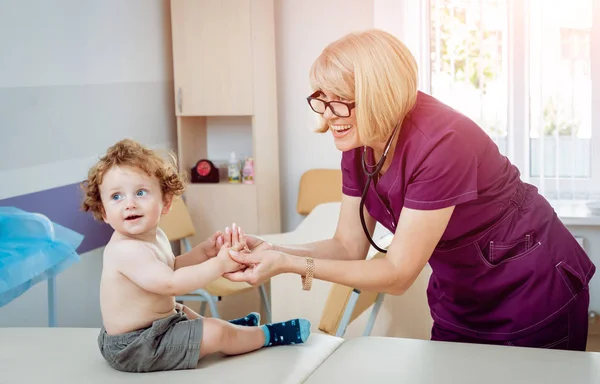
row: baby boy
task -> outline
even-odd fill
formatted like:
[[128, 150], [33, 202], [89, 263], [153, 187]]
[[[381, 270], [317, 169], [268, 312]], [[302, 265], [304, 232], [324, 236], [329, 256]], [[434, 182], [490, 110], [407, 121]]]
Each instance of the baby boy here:
[[259, 326], [260, 317], [254, 312], [243, 318], [230, 321], [203, 317], [175, 301], [175, 297], [202, 288], [225, 273], [234, 272], [244, 267], [228, 257], [230, 249], [238, 251], [245, 248], [244, 232], [237, 228], [224, 234], [218, 232], [183, 255], [175, 257], [165, 233], [158, 227], [161, 217], [169, 212], [173, 200], [184, 192], [184, 184], [173, 157], [169, 159], [127, 138], [110, 147], [105, 155], [90, 169], [87, 180], [82, 184], [85, 194], [82, 210], [92, 212], [95, 218], [109, 224], [115, 230], [104, 250], [102, 275], [100, 286], [100, 301], [103, 324], [98, 339], [101, 354], [110, 365], [117, 370], [135, 372], [159, 371], [196, 368], [199, 358], [218, 352], [230, 355], [246, 353], [267, 346], [304, 343], [310, 335], [310, 322], [300, 319]]

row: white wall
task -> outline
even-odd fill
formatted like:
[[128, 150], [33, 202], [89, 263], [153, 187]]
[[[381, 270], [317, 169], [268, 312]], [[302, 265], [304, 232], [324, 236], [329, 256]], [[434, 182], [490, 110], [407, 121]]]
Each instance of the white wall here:
[[[0, 0], [0, 199], [36, 192], [81, 181], [86, 177], [89, 166], [109, 145], [126, 136], [150, 146], [175, 148], [175, 130], [169, 9], [167, 0], [52, 0]], [[82, 260], [57, 277], [57, 321], [60, 326], [99, 326], [101, 322], [98, 296], [102, 259], [102, 248], [81, 255]], [[0, 310], [0, 326], [45, 326], [47, 322], [46, 285], [42, 282]]]
[[309, 84], [308, 77], [310, 66], [327, 44], [354, 30], [359, 30], [373, 27], [373, 0], [304, 0], [300, 3], [296, 0], [276, 0], [275, 4], [278, 105], [280, 152], [282, 212], [283, 231], [287, 231], [296, 227], [302, 219], [295, 211], [300, 176], [307, 170], [313, 168], [340, 168], [341, 153], [335, 148], [331, 133], [317, 134], [310, 131], [317, 125], [316, 115], [310, 109], [305, 98], [312, 93]]
[[95, 156], [125, 135], [149, 145], [170, 145], [175, 139], [169, 13], [168, 3], [163, 0], [108, 0], [100, 2], [92, 0], [0, 0], [0, 193], [0, 199], [76, 182], [82, 179]]

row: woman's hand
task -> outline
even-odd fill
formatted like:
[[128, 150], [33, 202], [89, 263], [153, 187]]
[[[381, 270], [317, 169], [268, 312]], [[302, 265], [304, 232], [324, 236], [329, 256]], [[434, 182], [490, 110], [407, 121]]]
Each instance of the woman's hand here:
[[234, 272], [222, 275], [231, 281], [238, 282], [246, 282], [252, 285], [259, 285], [273, 276], [284, 272], [285, 259], [286, 255], [274, 250], [253, 251], [252, 253], [238, 252], [230, 250], [230, 257], [241, 265], [243, 265], [247, 268]]
[[249, 251], [251, 252], [269, 250], [275, 249], [272, 244], [257, 236], [245, 234], [241, 227], [237, 227], [239, 231], [240, 236], [244, 238]]
[[215, 259], [219, 260], [219, 264], [222, 269], [225, 273], [229, 273], [239, 271], [245, 269], [247, 265], [244, 265], [236, 261], [234, 258], [230, 257], [230, 253], [234, 252], [238, 253], [242, 248], [239, 243], [235, 246], [231, 247], [229, 243], [225, 243], [221, 248], [217, 255]]

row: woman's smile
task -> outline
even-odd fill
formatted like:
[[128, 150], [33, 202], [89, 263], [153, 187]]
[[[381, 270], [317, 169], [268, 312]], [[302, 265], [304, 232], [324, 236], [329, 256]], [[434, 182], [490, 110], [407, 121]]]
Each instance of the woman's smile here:
[[345, 137], [352, 130], [353, 126], [349, 124], [340, 125], [336, 125], [330, 124], [330, 128], [334, 137], [338, 139], [341, 138]]

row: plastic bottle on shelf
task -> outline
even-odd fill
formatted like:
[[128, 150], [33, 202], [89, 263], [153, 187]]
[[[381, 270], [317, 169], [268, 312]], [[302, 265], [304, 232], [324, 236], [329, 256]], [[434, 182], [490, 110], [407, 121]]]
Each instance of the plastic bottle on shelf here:
[[228, 178], [230, 183], [240, 183], [241, 181], [240, 163], [235, 152], [231, 152], [228, 164]]
[[254, 159], [250, 157], [248, 157], [245, 162], [242, 173], [243, 180], [241, 181], [245, 184], [254, 184]]

